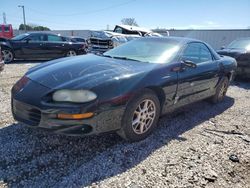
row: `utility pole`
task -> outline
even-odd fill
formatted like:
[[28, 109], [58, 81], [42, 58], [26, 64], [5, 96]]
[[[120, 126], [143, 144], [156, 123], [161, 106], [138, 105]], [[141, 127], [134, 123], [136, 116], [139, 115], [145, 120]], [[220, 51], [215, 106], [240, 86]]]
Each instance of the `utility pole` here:
[[23, 15], [24, 25], [24, 29], [26, 33], [27, 29], [26, 31], [26, 25], [25, 12], [24, 5], [19, 5], [17, 6], [23, 9]]
[[6, 18], [6, 14], [7, 13], [3, 12], [3, 23], [6, 24], [7, 24]]

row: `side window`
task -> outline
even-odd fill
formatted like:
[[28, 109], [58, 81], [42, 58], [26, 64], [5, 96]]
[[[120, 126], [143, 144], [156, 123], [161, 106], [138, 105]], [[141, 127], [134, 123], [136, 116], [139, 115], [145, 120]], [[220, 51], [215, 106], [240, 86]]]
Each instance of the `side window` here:
[[43, 35], [35, 34], [36, 35], [31, 35], [27, 38], [30, 39], [30, 42], [38, 42], [43, 41]]
[[76, 41], [79, 42], [85, 42], [85, 39], [80, 38], [76, 38]]
[[58, 42], [63, 41], [62, 38], [62, 37], [55, 35], [48, 35], [48, 41], [53, 42]]
[[200, 60], [201, 62], [212, 61], [213, 59], [211, 53], [207, 47], [208, 46], [203, 45], [205, 44], [200, 44]]
[[117, 26], [114, 32], [119, 33], [123, 34], [122, 33], [122, 28], [118, 27]]
[[10, 27], [8, 26], [4, 26], [4, 30], [5, 32], [9, 32], [10, 31]]
[[209, 50], [204, 44], [200, 43], [190, 43], [183, 52], [182, 59], [185, 60], [189, 60], [195, 63], [200, 63], [213, 60], [212, 59], [212, 56]]

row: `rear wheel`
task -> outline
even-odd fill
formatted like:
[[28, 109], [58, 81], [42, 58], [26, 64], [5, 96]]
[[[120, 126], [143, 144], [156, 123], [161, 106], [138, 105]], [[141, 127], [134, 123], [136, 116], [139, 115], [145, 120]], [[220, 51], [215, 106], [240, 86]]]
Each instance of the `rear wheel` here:
[[223, 77], [220, 82], [216, 90], [216, 93], [215, 94], [211, 99], [213, 103], [218, 103], [222, 101], [223, 101], [224, 97], [225, 98], [227, 90], [229, 86], [229, 79], [227, 77]]
[[156, 126], [159, 118], [160, 112], [160, 104], [158, 99], [154, 92], [148, 89], [146, 89], [140, 92], [144, 94], [137, 96], [129, 102], [125, 111], [122, 122], [122, 126], [121, 130], [118, 131], [118, 134], [123, 138], [131, 142], [138, 141], [145, 139], [148, 135], [152, 133]]
[[72, 50], [69, 50], [66, 54], [67, 57], [76, 56], [77, 55], [76, 51]]
[[13, 52], [9, 49], [2, 49], [2, 56], [5, 63], [9, 63], [13, 61], [14, 60], [14, 56]]

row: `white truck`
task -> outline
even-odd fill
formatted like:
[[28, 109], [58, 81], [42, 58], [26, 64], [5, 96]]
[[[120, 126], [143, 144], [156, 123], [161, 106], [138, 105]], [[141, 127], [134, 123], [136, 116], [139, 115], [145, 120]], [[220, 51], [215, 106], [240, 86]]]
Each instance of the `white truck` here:
[[140, 37], [155, 36], [161, 36], [160, 34], [152, 32], [152, 31], [147, 29], [135, 26], [123, 25], [116, 25], [113, 31], [114, 32], [108, 31], [92, 31], [91, 36], [88, 40], [88, 51], [91, 53], [103, 53], [121, 44]]

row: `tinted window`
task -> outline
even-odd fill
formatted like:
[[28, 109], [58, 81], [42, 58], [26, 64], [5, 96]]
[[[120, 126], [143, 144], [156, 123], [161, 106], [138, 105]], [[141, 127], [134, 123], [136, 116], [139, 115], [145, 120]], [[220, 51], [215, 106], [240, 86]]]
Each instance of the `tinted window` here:
[[4, 26], [4, 30], [5, 32], [9, 32], [10, 31], [10, 27], [8, 26]]
[[247, 46], [250, 46], [250, 39], [239, 39], [232, 42], [232, 43], [228, 45], [228, 48], [234, 48], [239, 49], [237, 48], [242, 49], [242, 48], [245, 49], [250, 48]]
[[212, 56], [209, 50], [204, 44], [200, 43], [190, 43], [183, 52], [182, 59], [185, 60], [189, 60], [195, 63], [199, 63], [203, 62], [210, 61], [212, 60]]
[[31, 34], [26, 33], [24, 34], [22, 34], [12, 38], [12, 40], [21, 40], [30, 35]]
[[37, 34], [35, 35], [31, 35], [27, 38], [31, 40], [30, 41], [36, 42], [43, 41], [44, 41], [44, 35], [41, 35]]
[[116, 27], [114, 31], [114, 32], [118, 33], [122, 33], [122, 28], [118, 27]]
[[55, 35], [48, 35], [48, 41], [51, 41], [55, 42], [59, 41], [63, 41], [62, 38], [62, 37]]
[[74, 39], [78, 42], [85, 42], [85, 39], [80, 38], [76, 38]]

